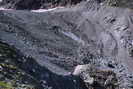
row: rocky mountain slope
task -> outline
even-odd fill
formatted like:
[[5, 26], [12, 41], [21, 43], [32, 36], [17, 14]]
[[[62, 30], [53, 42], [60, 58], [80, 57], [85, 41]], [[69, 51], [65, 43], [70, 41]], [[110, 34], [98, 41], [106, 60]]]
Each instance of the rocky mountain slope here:
[[[129, 89], [133, 89], [133, 40], [133, 18], [132, 16], [133, 12], [131, 9], [105, 6], [94, 0], [88, 0], [90, 1], [80, 3], [75, 6], [71, 7], [58, 8], [50, 10], [45, 10], [40, 13], [38, 10], [32, 10], [28, 11], [24, 10], [1, 10], [0, 13], [0, 87], [23, 89], [26, 87], [29, 87], [41, 89], [90, 89], [120, 89], [124, 88]], [[85, 72], [85, 75], [81, 74], [82, 77], [73, 75], [73, 71], [77, 69], [74, 68], [79, 65], [84, 65], [89, 64], [95, 66], [89, 72]], [[117, 87], [110, 87], [104, 86], [110, 75], [113, 74], [115, 79], [117, 82]], [[96, 81], [91, 85], [85, 82], [87, 80], [83, 77], [87, 75], [88, 80], [88, 74]], [[9, 78], [9, 76], [13, 76], [13, 78]], [[89, 69], [92, 67], [86, 67]], [[96, 70], [92, 70], [96, 68]], [[103, 73], [105, 73], [105, 77]]]
[[[53, 8], [59, 6], [68, 6], [75, 5], [81, 2], [86, 1], [88, 0], [2, 0], [2, 2], [0, 2], [0, 5], [5, 8], [11, 9], [24, 10], [40, 9], [44, 9]], [[95, 0], [97, 3], [106, 5], [111, 6], [115, 6], [123, 8], [127, 7], [133, 9], [133, 1], [131, 0]]]

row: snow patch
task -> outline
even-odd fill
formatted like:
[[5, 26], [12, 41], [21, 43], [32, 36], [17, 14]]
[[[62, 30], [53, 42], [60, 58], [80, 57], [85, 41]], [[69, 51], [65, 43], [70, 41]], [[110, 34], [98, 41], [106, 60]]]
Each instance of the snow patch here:
[[86, 65], [77, 65], [73, 73], [73, 75], [78, 75], [83, 71], [86, 69]]
[[42, 12], [46, 12], [55, 10], [60, 9], [65, 7], [55, 7], [57, 8], [45, 9], [41, 9], [35, 10], [31, 10], [31, 12], [38, 12], [38, 13]]
[[[13, 10], [11, 9], [6, 9], [2, 7], [0, 7], [0, 10]], [[1, 2], [1, 1], [0, 0], [0, 2]]]
[[63, 34], [71, 38], [79, 43], [81, 43], [83, 46], [85, 43], [82, 39], [78, 37], [74, 34], [71, 32], [66, 32], [62, 31]]

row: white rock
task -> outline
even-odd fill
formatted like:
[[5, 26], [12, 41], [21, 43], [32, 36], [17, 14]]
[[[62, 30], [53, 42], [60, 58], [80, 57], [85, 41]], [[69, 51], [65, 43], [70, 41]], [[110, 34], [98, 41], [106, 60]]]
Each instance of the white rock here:
[[85, 71], [87, 69], [88, 65], [79, 65], [77, 66], [76, 66], [74, 71], [73, 74], [73, 75], [77, 75], [81, 74], [81, 72]]
[[79, 76], [83, 79], [85, 83], [90, 84], [90, 85], [94, 83], [94, 78], [90, 77], [89, 72], [88, 73], [90, 65], [86, 64], [88, 65], [80, 65], [76, 66], [75, 71], [74, 69], [73, 75]]

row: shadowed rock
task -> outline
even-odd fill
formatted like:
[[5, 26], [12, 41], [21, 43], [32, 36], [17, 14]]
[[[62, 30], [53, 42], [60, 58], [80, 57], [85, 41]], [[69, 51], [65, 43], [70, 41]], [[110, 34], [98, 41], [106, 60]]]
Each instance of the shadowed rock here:
[[25, 9], [30, 10], [34, 9], [35, 11], [35, 9], [46, 8], [52, 8], [58, 6], [63, 6], [70, 5], [74, 4], [74, 5], [81, 2], [82, 1], [84, 0], [3, 0], [2, 3], [3, 5], [1, 6], [4, 6], [6, 8], [16, 9], [23, 10]]

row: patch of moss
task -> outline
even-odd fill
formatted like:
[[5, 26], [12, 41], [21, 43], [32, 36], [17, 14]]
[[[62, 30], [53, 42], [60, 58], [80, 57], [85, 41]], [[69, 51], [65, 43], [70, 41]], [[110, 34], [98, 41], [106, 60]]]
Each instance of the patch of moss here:
[[3, 88], [8, 89], [12, 89], [10, 88], [15, 89], [13, 88], [18, 89], [31, 89], [33, 88], [42, 89], [42, 86], [39, 81], [35, 80], [37, 79], [35, 78], [31, 75], [29, 73], [25, 72], [27, 70], [21, 69], [21, 67], [16, 63], [20, 63], [18, 62], [25, 60], [23, 59], [27, 57], [23, 56], [24, 55], [20, 53], [22, 52], [18, 52], [20, 51], [14, 48], [14, 47], [2, 42], [0, 42], [0, 89]]
[[0, 87], [9, 89], [13, 89], [13, 86], [11, 84], [1, 81], [0, 82]]
[[5, 64], [6, 63], [1, 63], [0, 66], [5, 67], [11, 69], [16, 69], [18, 68], [13, 65]]

